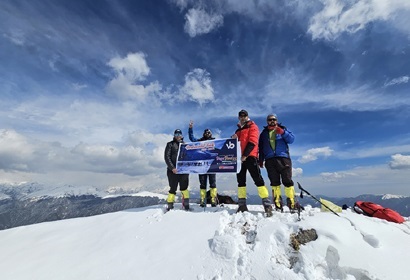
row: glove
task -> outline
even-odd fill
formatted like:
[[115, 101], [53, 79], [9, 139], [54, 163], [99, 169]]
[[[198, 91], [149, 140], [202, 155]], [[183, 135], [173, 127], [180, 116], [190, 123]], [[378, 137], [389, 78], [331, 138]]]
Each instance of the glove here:
[[265, 167], [264, 166], [264, 163], [263, 162], [259, 162], [260, 169], [261, 168]]
[[277, 126], [276, 125], [275, 131], [276, 133], [281, 135], [284, 134], [284, 131], [281, 127]]

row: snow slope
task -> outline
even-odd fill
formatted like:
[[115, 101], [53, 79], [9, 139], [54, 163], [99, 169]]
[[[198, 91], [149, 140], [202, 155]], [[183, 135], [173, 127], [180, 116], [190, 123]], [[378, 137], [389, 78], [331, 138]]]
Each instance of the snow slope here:
[[[205, 212], [199, 207], [192, 204], [193, 211], [173, 210], [165, 214], [161, 205], [95, 216], [31, 225], [0, 231], [0, 275], [2, 280], [51, 279], [117, 279], [121, 280], [134, 279], [168, 280], [177, 279], [219, 280], [224, 279], [390, 279], [409, 279], [407, 266], [410, 249], [410, 221], [398, 224], [359, 215], [348, 210], [341, 213], [341, 217], [308, 206], [302, 214], [302, 220], [297, 222], [297, 214], [276, 213], [270, 218], [264, 218], [260, 205], [250, 205], [250, 212], [236, 214], [234, 206], [226, 206], [222, 208], [206, 208]], [[298, 253], [289, 246], [290, 235], [304, 229], [316, 228], [318, 239], [301, 246]], [[245, 223], [257, 232], [255, 242], [248, 244], [243, 231]]]

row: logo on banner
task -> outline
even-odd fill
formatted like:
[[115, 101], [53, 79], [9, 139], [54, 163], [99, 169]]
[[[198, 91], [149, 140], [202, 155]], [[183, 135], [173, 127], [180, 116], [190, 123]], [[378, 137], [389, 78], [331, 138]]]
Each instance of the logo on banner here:
[[227, 143], [226, 142], [226, 147], [229, 149], [234, 149], [235, 148], [235, 144], [231, 142]]

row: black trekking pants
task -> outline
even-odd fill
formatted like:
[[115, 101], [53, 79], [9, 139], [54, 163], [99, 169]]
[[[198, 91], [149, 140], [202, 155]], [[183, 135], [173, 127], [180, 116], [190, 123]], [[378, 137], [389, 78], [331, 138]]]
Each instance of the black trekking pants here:
[[279, 157], [270, 158], [265, 160], [265, 166], [267, 170], [268, 178], [269, 176], [271, 186], [280, 186], [282, 181], [283, 185], [286, 187], [294, 186], [294, 182], [292, 180], [292, 162], [290, 158]]
[[210, 188], [215, 188], [216, 186], [216, 174], [201, 174], [199, 175], [200, 189], [206, 189], [207, 187], [207, 180], [209, 177], [209, 182]]
[[179, 183], [180, 192], [181, 191], [183, 191], [187, 189], [188, 188], [189, 180], [189, 174], [174, 174], [171, 170], [167, 169], [167, 175], [170, 188], [169, 193], [174, 194], [176, 194], [177, 188]]
[[237, 176], [238, 187], [242, 187], [246, 186], [246, 177], [247, 173], [246, 173], [248, 170], [254, 182], [257, 187], [266, 185], [265, 184], [258, 164], [257, 158], [249, 156], [251, 157], [247, 157], [245, 161], [241, 163], [241, 169]]

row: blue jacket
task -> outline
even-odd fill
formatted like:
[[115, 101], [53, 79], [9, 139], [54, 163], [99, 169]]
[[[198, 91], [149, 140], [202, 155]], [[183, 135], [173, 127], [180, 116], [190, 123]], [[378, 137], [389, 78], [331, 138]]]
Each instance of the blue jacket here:
[[289, 149], [288, 144], [292, 144], [295, 138], [292, 132], [282, 125], [278, 125], [284, 129], [284, 134], [280, 135], [281, 134], [276, 134], [275, 150], [273, 150], [270, 144], [269, 137], [269, 129], [265, 125], [264, 129], [260, 135], [259, 140], [259, 161], [261, 164], [264, 160], [275, 157], [281, 157], [290, 158]]

